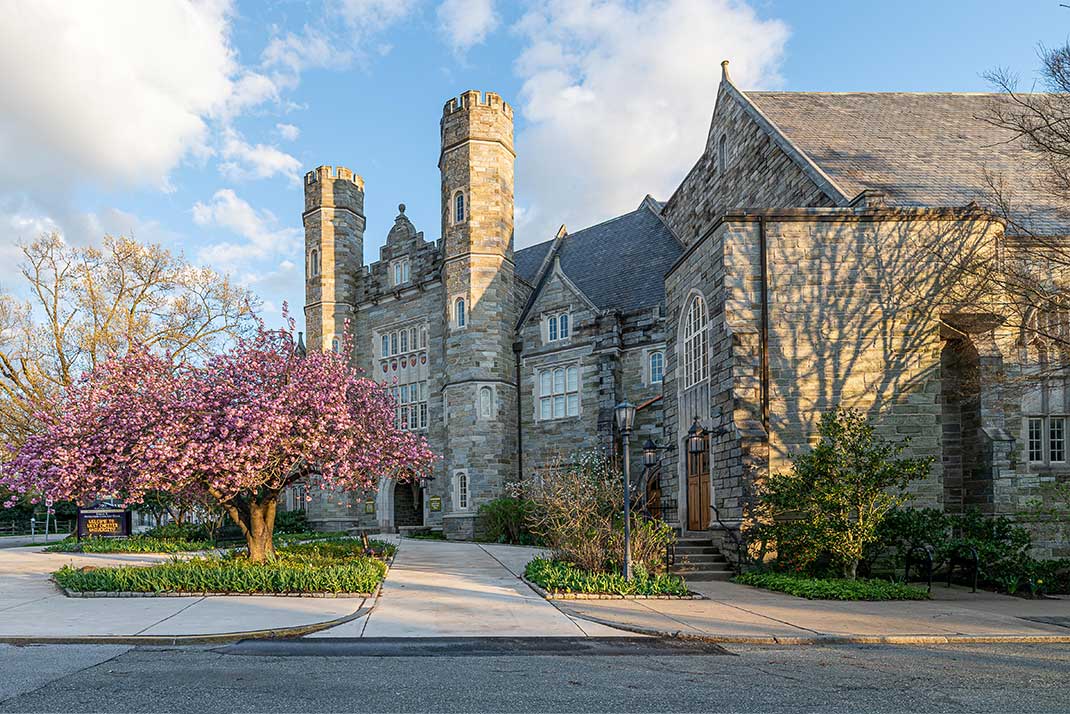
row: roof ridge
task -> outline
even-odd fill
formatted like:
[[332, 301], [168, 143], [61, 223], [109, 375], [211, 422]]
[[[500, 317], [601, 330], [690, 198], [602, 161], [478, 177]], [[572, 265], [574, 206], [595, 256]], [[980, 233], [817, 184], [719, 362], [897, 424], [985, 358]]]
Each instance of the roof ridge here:
[[[746, 90], [747, 95], [770, 95], [774, 94], [787, 95], [827, 95], [831, 96], [842, 95], [869, 95], [900, 96], [904, 95], [913, 96], [992, 96], [1007, 96], [1000, 92], [965, 92], [943, 91], [872, 91], [862, 90], [828, 91], [784, 90]], [[1028, 94], [1042, 95], [1050, 93], [1030, 93]]]

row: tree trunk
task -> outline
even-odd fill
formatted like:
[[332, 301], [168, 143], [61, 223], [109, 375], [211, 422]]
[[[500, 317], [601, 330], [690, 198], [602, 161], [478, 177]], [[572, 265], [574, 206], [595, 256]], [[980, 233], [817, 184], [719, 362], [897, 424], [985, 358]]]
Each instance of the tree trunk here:
[[849, 580], [855, 580], [857, 576], [858, 559], [853, 559], [846, 562], [843, 569], [844, 577]]
[[273, 541], [273, 535], [278, 493], [270, 493], [257, 500], [250, 498], [247, 502], [241, 503], [228, 502], [223, 504], [225, 509], [241, 530], [246, 539], [249, 560], [253, 562], [262, 562], [273, 560], [275, 556]]

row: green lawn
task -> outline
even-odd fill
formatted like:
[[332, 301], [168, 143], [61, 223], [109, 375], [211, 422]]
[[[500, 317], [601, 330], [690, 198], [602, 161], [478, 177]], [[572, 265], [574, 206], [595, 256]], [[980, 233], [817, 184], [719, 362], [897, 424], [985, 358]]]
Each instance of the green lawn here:
[[238, 549], [224, 554], [198, 557], [146, 566], [125, 566], [102, 568], [75, 568], [67, 565], [52, 575], [57, 583], [66, 589], [79, 592], [208, 593], [253, 593], [272, 594], [295, 593], [372, 593], [386, 575], [385, 559], [394, 553], [394, 545], [372, 540], [373, 555], [366, 555], [360, 540], [342, 539], [287, 546], [278, 549], [275, 561], [259, 564], [249, 562]]
[[742, 574], [734, 578], [734, 582], [810, 599], [864, 601], [911, 600], [927, 600], [929, 596], [926, 590], [912, 586], [878, 579], [862, 579], [852, 580], [832, 578], [826, 579], [781, 573], [764, 573], [752, 572]]

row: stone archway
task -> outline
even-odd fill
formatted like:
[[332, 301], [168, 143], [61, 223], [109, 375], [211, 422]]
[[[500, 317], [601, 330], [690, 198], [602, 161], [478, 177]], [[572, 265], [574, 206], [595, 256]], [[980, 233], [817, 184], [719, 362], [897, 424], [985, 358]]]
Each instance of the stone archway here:
[[418, 486], [410, 482], [394, 482], [393, 487], [393, 524], [395, 528], [418, 526], [423, 526], [423, 491]]

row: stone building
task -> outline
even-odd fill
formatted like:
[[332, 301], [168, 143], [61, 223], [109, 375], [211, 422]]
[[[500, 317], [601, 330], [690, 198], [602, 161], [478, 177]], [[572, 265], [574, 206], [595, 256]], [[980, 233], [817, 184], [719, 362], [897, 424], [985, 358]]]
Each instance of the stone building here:
[[[732, 84], [725, 65], [706, 145], [693, 168], [664, 204], [647, 195], [631, 213], [514, 252], [512, 109], [496, 95], [468, 92], [446, 104], [441, 123], [442, 227], [438, 241], [425, 241], [401, 210], [376, 263], [362, 267], [363, 181], [346, 169], [322, 167], [306, 175], [307, 319], [310, 349], [337, 349], [346, 319], [355, 337], [353, 360], [396, 391], [400, 424], [423, 432], [441, 457], [432, 480], [420, 486], [388, 484], [369, 497], [314, 494], [308, 510], [313, 521], [391, 529], [405, 525], [442, 526], [449, 537], [471, 537], [479, 505], [580, 449], [614, 446], [612, 407], [624, 398], [640, 405], [636, 445], [650, 437], [663, 447], [659, 467], [641, 475], [649, 502], [683, 530], [707, 530], [720, 539], [738, 527], [754, 483], [811, 443], [821, 413], [840, 405], [866, 410], [889, 437], [911, 437], [911, 452], [936, 459], [929, 479], [915, 485], [915, 502], [955, 511], [974, 506], [988, 513], [1016, 514], [1043, 480], [1070, 475], [1065, 449], [1070, 397], [1061, 374], [1032, 378], [1044, 349], [1033, 317], [976, 280], [977, 267], [1029, 252], [1036, 239], [1070, 234], [1070, 213], [1035, 189], [1040, 173], [1021, 147], [980, 118], [996, 95], [959, 94], [743, 92]], [[1011, 221], [986, 207], [992, 175], [1016, 183], [1019, 214]], [[693, 424], [705, 430], [708, 449], [688, 455], [683, 442]], [[1066, 534], [1046, 533], [1040, 543], [1049, 553], [1065, 549]]]

